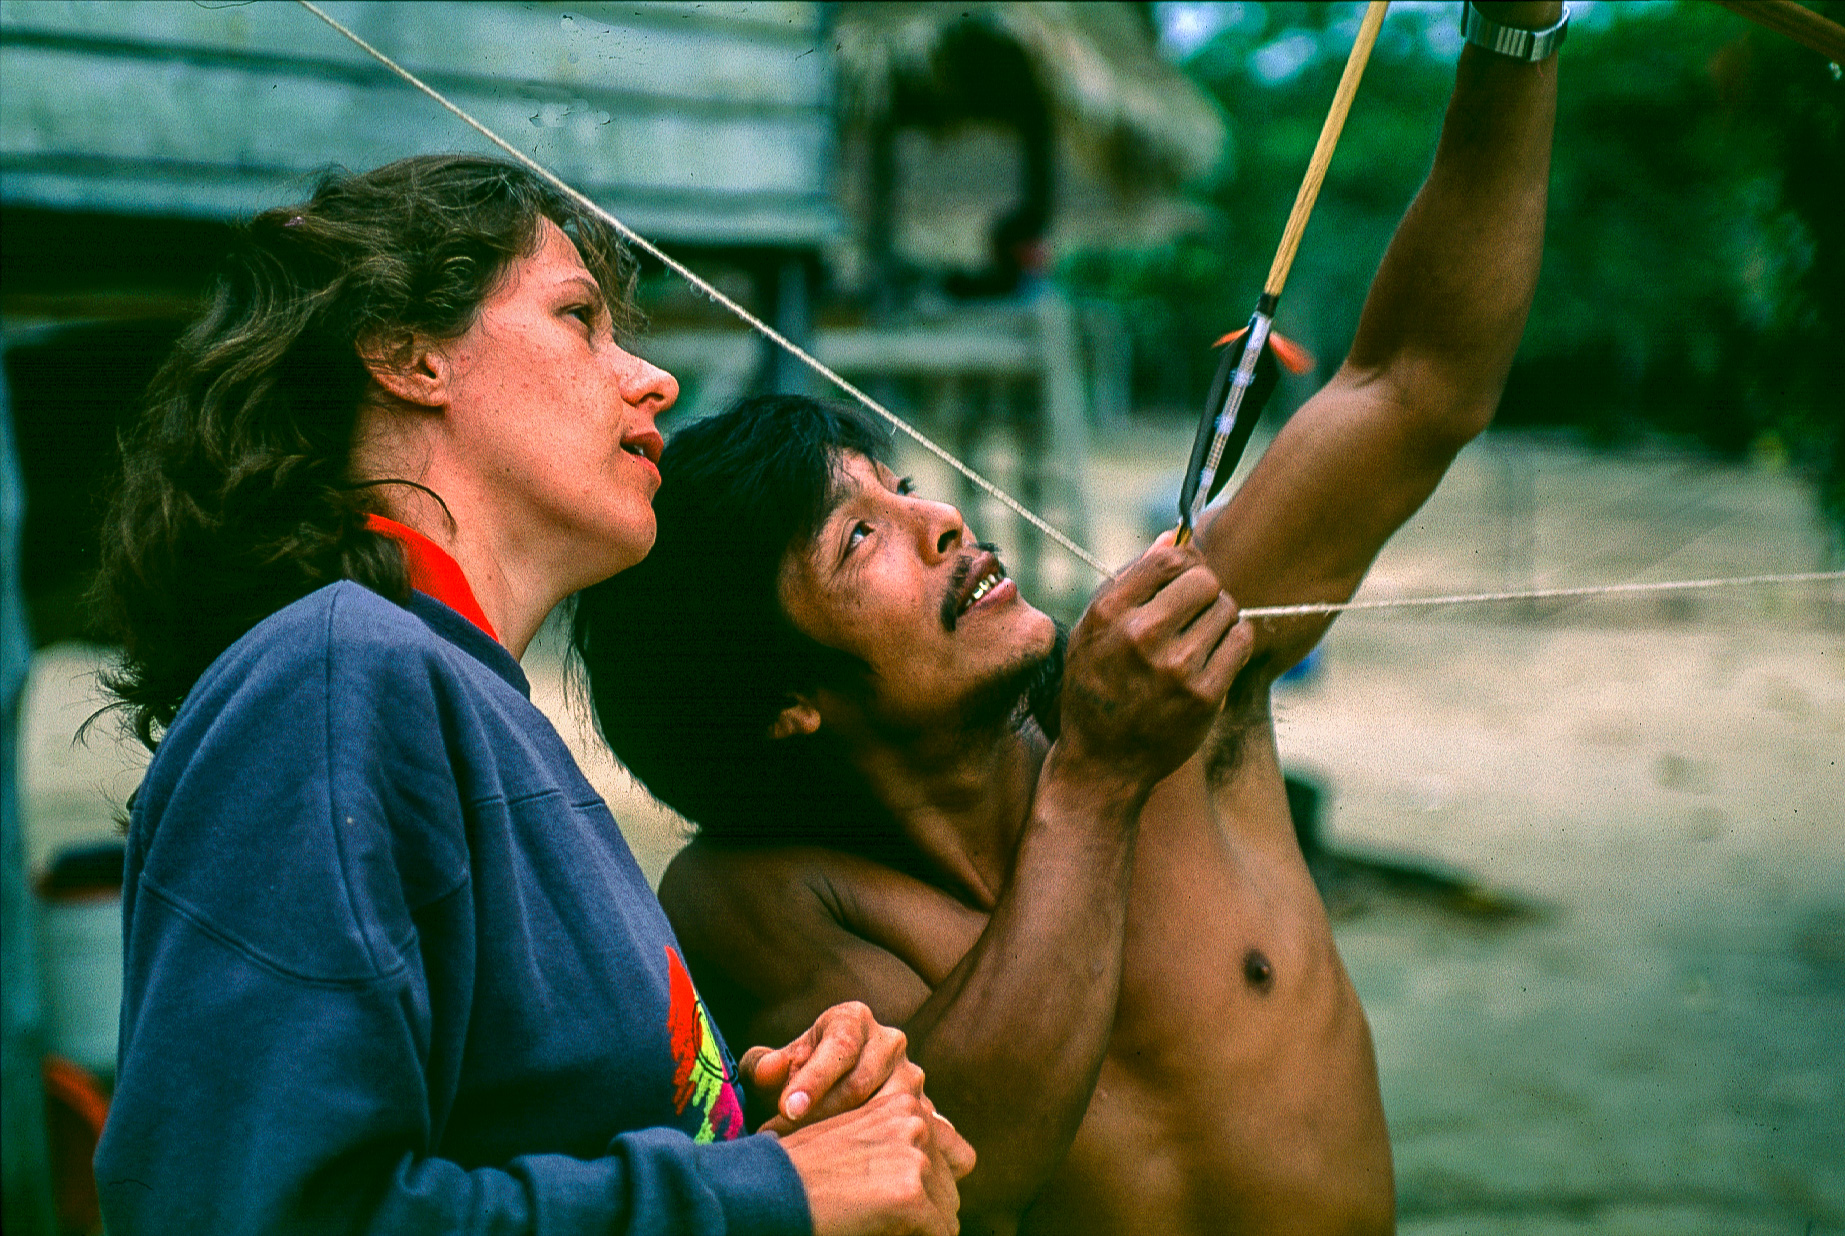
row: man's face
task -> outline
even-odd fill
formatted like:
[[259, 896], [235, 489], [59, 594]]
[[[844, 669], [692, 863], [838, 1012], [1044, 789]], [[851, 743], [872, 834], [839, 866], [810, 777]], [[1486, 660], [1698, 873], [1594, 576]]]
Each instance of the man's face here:
[[782, 566], [779, 594], [784, 609], [799, 630], [825, 645], [853, 654], [872, 667], [871, 699], [865, 703], [870, 723], [897, 729], [929, 728], [965, 720], [971, 705], [1048, 655], [1056, 640], [1052, 619], [1026, 603], [994, 555], [974, 542], [955, 507], [913, 495], [907, 482], [861, 454], [846, 452], [840, 457], [837, 501], [807, 547], [790, 551]]
[[604, 578], [644, 558], [656, 535], [651, 499], [658, 487], [661, 439], [653, 420], [675, 402], [678, 388], [673, 377], [617, 346], [600, 289], [564, 231], [545, 219], [540, 246], [532, 255], [515, 260], [464, 336], [445, 349], [453, 369], [445, 431], [480, 499], [498, 514], [501, 553], [560, 561], [567, 575], [583, 577], [579, 586]]

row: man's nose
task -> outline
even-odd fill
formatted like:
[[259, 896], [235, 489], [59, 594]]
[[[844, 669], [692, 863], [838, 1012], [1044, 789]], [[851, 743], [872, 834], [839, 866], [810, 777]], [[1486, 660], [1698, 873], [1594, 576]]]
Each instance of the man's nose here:
[[928, 554], [935, 559], [946, 557], [959, 548], [967, 538], [966, 526], [960, 511], [951, 504], [924, 500], [920, 529]]
[[621, 383], [621, 396], [629, 405], [656, 417], [671, 408], [678, 398], [679, 385], [671, 374], [640, 357], [629, 354], [627, 371], [623, 375]]

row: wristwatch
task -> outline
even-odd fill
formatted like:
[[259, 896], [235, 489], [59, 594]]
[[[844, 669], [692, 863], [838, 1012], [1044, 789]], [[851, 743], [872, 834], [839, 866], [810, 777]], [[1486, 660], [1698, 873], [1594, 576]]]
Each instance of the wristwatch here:
[[1499, 23], [1484, 15], [1478, 5], [1469, 0], [1463, 7], [1461, 30], [1464, 40], [1511, 59], [1525, 63], [1536, 63], [1551, 56], [1562, 43], [1566, 34], [1570, 15], [1568, 4], [1564, 5], [1561, 17], [1554, 25], [1541, 30], [1531, 30]]

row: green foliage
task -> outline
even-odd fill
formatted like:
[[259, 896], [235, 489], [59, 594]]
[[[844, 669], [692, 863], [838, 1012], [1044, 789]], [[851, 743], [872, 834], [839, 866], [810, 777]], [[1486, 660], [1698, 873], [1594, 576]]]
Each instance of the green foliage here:
[[[1544, 274], [1500, 421], [1572, 425], [1602, 441], [1658, 430], [1688, 436], [1726, 453], [1774, 440], [1814, 479], [1826, 510], [1845, 527], [1845, 389], [1835, 372], [1845, 341], [1845, 85], [1824, 58], [1711, 3], [1622, 5], [1582, 5], [1564, 52]], [[1164, 250], [1072, 254], [1063, 274], [1078, 291], [1123, 303], [1136, 333], [1140, 403], [1191, 408], [1210, 377], [1209, 340], [1241, 323], [1252, 308], [1349, 47], [1360, 4], [1241, 6], [1239, 19], [1194, 54], [1185, 66], [1218, 97], [1230, 118], [1236, 151], [1202, 193], [1213, 208], [1213, 230]], [[1287, 289], [1278, 326], [1316, 351], [1324, 373], [1349, 344], [1368, 281], [1395, 225], [1428, 168], [1452, 79], [1454, 9], [1394, 12], [1379, 40]], [[1810, 5], [1836, 21], [1845, 20], [1845, 0]]]
[[[1845, 86], [1839, 66], [1824, 64], [1816, 54], [1760, 36], [1738, 53], [1725, 78], [1731, 109], [1751, 116], [1765, 148], [1765, 159], [1778, 171], [1778, 195], [1771, 200], [1768, 233], [1776, 243], [1763, 246], [1764, 281], [1780, 293], [1767, 302], [1767, 314], [1750, 374], [1751, 393], [1758, 404], [1777, 410], [1766, 422], [1817, 481], [1821, 505], [1839, 529], [1845, 532], [1845, 385], [1837, 371], [1845, 352]], [[1834, 21], [1845, 25], [1845, 1], [1829, 0], [1812, 6]]]

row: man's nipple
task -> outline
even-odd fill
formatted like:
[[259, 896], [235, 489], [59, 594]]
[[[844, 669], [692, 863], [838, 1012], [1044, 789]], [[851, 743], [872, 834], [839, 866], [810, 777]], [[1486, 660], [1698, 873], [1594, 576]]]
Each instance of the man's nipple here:
[[1248, 984], [1259, 993], [1266, 994], [1272, 989], [1274, 978], [1273, 966], [1264, 953], [1252, 947], [1245, 955], [1243, 962], [1243, 973]]

